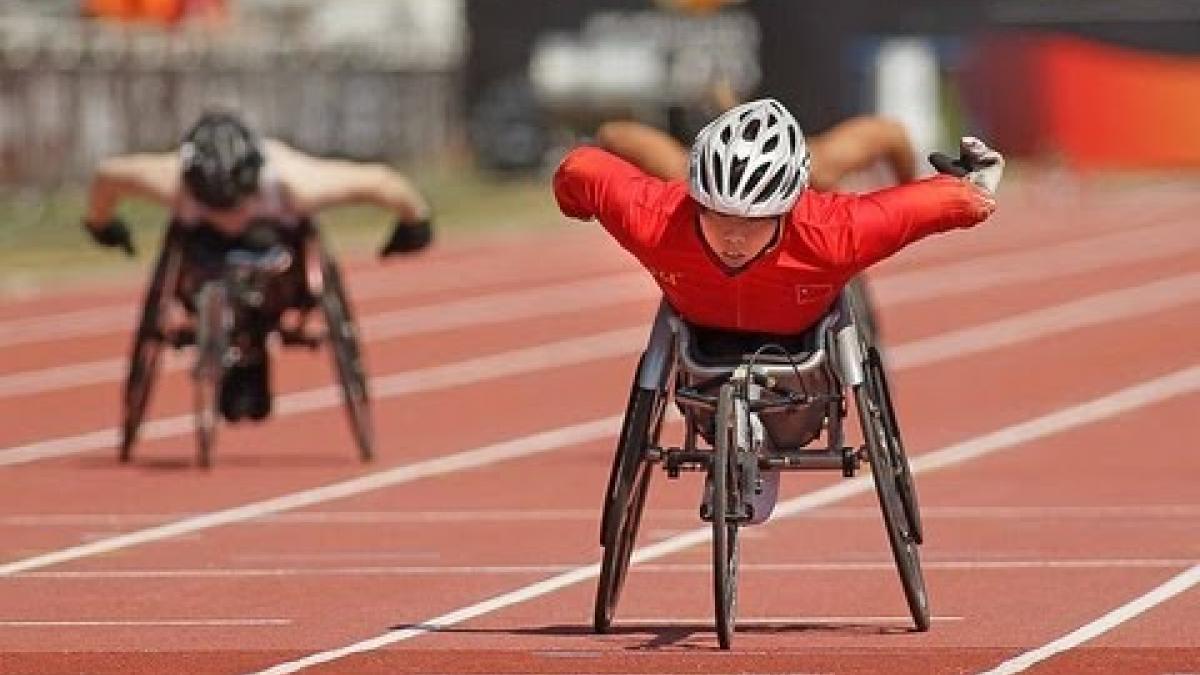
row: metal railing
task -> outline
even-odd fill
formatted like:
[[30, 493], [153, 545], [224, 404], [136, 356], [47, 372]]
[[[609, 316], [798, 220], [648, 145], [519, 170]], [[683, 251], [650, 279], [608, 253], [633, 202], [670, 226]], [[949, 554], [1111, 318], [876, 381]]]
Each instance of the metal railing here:
[[264, 134], [282, 139], [313, 153], [364, 159], [411, 162], [434, 160], [456, 132], [460, 117], [458, 88], [461, 54], [378, 46], [316, 49], [263, 35], [165, 32], [141, 29], [123, 29], [78, 22], [0, 18], [0, 185], [18, 184], [47, 188], [80, 179], [101, 158], [122, 152], [169, 149], [203, 109], [216, 105], [238, 109]]

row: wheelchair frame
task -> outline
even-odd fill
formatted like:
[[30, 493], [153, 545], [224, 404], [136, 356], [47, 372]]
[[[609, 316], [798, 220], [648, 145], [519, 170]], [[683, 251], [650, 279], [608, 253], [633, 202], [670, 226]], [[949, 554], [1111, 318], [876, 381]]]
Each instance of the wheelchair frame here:
[[[914, 624], [920, 632], [929, 628], [929, 610], [917, 547], [923, 541], [917, 499], [887, 381], [886, 372], [871, 331], [859, 330], [869, 311], [850, 289], [842, 293], [832, 309], [806, 334], [816, 349], [800, 357], [757, 354], [719, 363], [701, 362], [693, 348], [694, 331], [663, 300], [637, 370], [606, 491], [600, 539], [604, 550], [593, 618], [596, 632], [607, 632], [611, 626], [641, 521], [653, 466], [659, 463], [671, 479], [686, 471], [703, 471], [711, 483], [712, 503], [700, 516], [713, 524], [714, 594], [718, 640], [723, 649], [730, 648], [736, 621], [736, 589], [739, 527], [753, 517], [749, 495], [759, 488], [759, 471], [838, 470], [846, 477], [853, 477], [864, 459], [870, 463], [884, 524]], [[794, 437], [792, 447], [778, 447], [768, 439], [763, 420], [771, 415], [803, 415], [816, 420], [816, 427]], [[661, 447], [659, 440], [667, 403], [672, 397], [684, 416], [683, 447]], [[848, 395], [854, 396], [863, 437], [861, 446], [847, 446], [844, 432]], [[823, 433], [824, 448], [808, 447]], [[709, 447], [700, 447], [699, 440], [710, 440]]]
[[[164, 346], [178, 350], [187, 346], [196, 346], [196, 359], [191, 372], [194, 393], [194, 412], [198, 465], [209, 468], [219, 415], [217, 401], [221, 382], [227, 371], [240, 358], [235, 341], [245, 327], [236, 325], [236, 315], [247, 308], [235, 281], [224, 267], [219, 277], [201, 283], [194, 296], [183, 298], [187, 231], [175, 221], [167, 229], [143, 302], [141, 316], [133, 337], [129, 372], [124, 386], [122, 432], [118, 453], [120, 462], [130, 462], [153, 387]], [[325, 320], [325, 333], [316, 335], [272, 325], [264, 333], [276, 333], [285, 346], [300, 345], [314, 350], [326, 341], [330, 342], [335, 373], [341, 387], [350, 425], [363, 462], [372, 460], [374, 443], [367, 384], [356, 327], [337, 264], [325, 244], [314, 222], [302, 221], [298, 249], [286, 273], [300, 275], [304, 296], [301, 302], [287, 303], [286, 309], [299, 309], [306, 320], [312, 310], [319, 307]], [[191, 326], [169, 330], [165, 324], [171, 303], [192, 303]]]

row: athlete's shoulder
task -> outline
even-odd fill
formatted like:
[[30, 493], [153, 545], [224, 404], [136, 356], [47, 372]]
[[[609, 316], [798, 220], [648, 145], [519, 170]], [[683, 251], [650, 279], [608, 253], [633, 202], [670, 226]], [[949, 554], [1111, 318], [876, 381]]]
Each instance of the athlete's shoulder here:
[[603, 214], [609, 207], [625, 212], [635, 209], [640, 210], [668, 211], [678, 206], [687, 196], [686, 185], [680, 181], [665, 181], [646, 173], [637, 166], [614, 154], [595, 146], [579, 146], [569, 152], [561, 162], [554, 176], [554, 190], [565, 213], [577, 217], [589, 217]]
[[851, 206], [857, 198], [856, 194], [831, 191], [825, 191], [808, 188], [800, 196], [790, 213], [790, 221], [794, 227], [819, 227], [839, 223], [845, 219]]

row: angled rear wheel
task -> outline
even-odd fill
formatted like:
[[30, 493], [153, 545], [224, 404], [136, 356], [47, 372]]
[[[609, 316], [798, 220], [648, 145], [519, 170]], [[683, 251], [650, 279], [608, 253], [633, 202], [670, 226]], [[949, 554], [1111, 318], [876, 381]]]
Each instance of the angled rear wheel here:
[[132, 459], [132, 449], [137, 439], [156, 380], [165, 340], [167, 312], [179, 280], [182, 256], [173, 236], [169, 230], [144, 298], [141, 316], [135, 332], [130, 355], [129, 369], [123, 392], [123, 405], [121, 435], [118, 457], [122, 463]]
[[908, 516], [899, 485], [906, 468], [897, 461], [896, 449], [888, 432], [878, 383], [869, 376], [865, 382], [855, 388], [854, 393], [872, 474], [887, 536], [901, 580], [907, 604], [918, 631], [927, 631], [930, 625], [928, 601], [918, 547], [919, 542]]
[[660, 392], [634, 386], [631, 393], [605, 496], [601, 528], [601, 543], [604, 549], [594, 608], [594, 630], [604, 634], [610, 629], [627, 573], [644, 509], [652, 468], [646, 452], [658, 444], [666, 399]]
[[346, 413], [362, 462], [371, 461], [374, 456], [374, 433], [370, 407], [368, 384], [363, 365], [358, 330], [353, 318], [351, 308], [337, 264], [329, 254], [322, 250], [320, 257], [323, 283], [319, 303], [324, 316], [336, 376], [342, 391]]

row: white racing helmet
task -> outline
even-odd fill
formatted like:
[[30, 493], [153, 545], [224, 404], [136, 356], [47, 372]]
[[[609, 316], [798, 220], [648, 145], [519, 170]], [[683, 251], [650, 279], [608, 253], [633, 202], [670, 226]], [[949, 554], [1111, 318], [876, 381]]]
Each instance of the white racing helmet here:
[[809, 174], [809, 157], [804, 137], [795, 119], [779, 101], [769, 98], [744, 103], [729, 110], [700, 130], [692, 146], [689, 170], [691, 196], [701, 205], [719, 213], [743, 217], [770, 217], [787, 213], [807, 186]]

